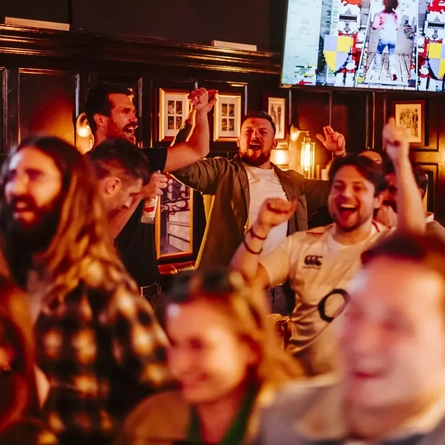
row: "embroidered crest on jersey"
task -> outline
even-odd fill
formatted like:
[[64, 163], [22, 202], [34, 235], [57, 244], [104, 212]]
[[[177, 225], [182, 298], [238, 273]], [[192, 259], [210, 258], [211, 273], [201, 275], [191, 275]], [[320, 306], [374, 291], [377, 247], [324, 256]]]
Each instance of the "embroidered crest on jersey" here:
[[323, 256], [319, 255], [307, 255], [304, 260], [305, 268], [317, 268], [321, 267], [322, 264], [321, 259], [322, 261]]

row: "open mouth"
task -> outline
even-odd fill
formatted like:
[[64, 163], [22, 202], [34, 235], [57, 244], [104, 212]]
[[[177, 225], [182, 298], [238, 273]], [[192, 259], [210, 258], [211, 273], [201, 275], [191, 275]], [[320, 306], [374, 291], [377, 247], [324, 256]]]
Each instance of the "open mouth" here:
[[262, 146], [259, 142], [252, 142], [249, 144], [249, 148], [253, 150], [259, 150], [263, 147]]
[[126, 135], [132, 138], [135, 138], [135, 134], [137, 126], [129, 126], [125, 127], [124, 131]]
[[350, 216], [356, 212], [357, 211], [357, 207], [351, 204], [341, 204], [339, 207], [339, 211], [342, 216], [346, 217]]

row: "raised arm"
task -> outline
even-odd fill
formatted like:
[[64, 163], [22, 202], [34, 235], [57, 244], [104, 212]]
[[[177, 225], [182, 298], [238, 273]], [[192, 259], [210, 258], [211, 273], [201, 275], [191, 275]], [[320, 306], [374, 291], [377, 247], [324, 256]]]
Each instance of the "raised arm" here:
[[421, 197], [412, 170], [409, 158], [409, 138], [406, 129], [396, 126], [395, 118], [390, 118], [383, 130], [383, 144], [394, 166], [397, 184], [397, 209], [398, 219], [397, 230], [418, 233], [424, 233], [426, 226], [426, 220]]
[[210, 139], [210, 135], [208, 119], [208, 113], [212, 108], [216, 100], [215, 98], [216, 90], [207, 90], [203, 88], [199, 88], [191, 93], [189, 97], [195, 114], [195, 120], [193, 129], [187, 141], [179, 142], [169, 148], [165, 167], [163, 171], [175, 171], [194, 163], [202, 159], [209, 153], [210, 149], [209, 143]]
[[264, 243], [268, 236], [272, 228], [277, 226], [288, 220], [296, 210], [296, 203], [279, 198], [271, 198], [264, 201], [259, 212], [258, 218], [247, 233], [243, 242], [238, 248], [230, 264], [230, 269], [239, 271], [247, 281], [252, 282], [265, 288], [279, 284], [287, 278], [288, 274], [288, 259], [285, 255], [285, 251], [278, 247], [265, 258], [276, 256], [276, 264], [283, 263], [277, 268], [280, 273], [271, 279], [265, 268], [260, 264], [259, 257], [262, 251]]

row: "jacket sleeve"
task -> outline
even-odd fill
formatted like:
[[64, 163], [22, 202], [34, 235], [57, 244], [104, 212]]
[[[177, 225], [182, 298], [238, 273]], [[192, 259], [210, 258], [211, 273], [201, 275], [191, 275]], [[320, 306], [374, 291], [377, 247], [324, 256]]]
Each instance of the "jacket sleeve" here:
[[307, 208], [308, 217], [312, 215], [319, 207], [326, 206], [327, 204], [329, 192], [329, 182], [323, 180], [305, 179], [303, 186], [303, 192], [306, 196]]
[[212, 158], [210, 159], [204, 159], [172, 173], [175, 178], [184, 184], [206, 195], [214, 195], [216, 192], [218, 181], [224, 170], [228, 165], [228, 161], [223, 158]]

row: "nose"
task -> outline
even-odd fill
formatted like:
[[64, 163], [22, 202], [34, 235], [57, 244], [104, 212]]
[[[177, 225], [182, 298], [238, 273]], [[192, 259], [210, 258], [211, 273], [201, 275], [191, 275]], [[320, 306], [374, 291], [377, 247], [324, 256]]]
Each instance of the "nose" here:
[[196, 361], [192, 359], [191, 355], [185, 351], [180, 351], [176, 348], [174, 349], [170, 349], [168, 355], [169, 366], [174, 376], [179, 379], [186, 374], [192, 369], [196, 368]]
[[252, 132], [252, 138], [256, 138], [260, 136], [260, 134], [259, 129], [254, 128]]
[[130, 122], [136, 124], [138, 123], [138, 119], [136, 115], [137, 114], [132, 114], [130, 120]]
[[352, 188], [350, 187], [344, 187], [344, 189], [342, 191], [341, 196], [347, 198], [353, 198], [354, 194]]
[[363, 321], [353, 332], [349, 332], [347, 343], [349, 343], [350, 347], [355, 353], [364, 354], [371, 354], [379, 351], [382, 345], [383, 344], [379, 334], [379, 330], [377, 326], [371, 323]]

